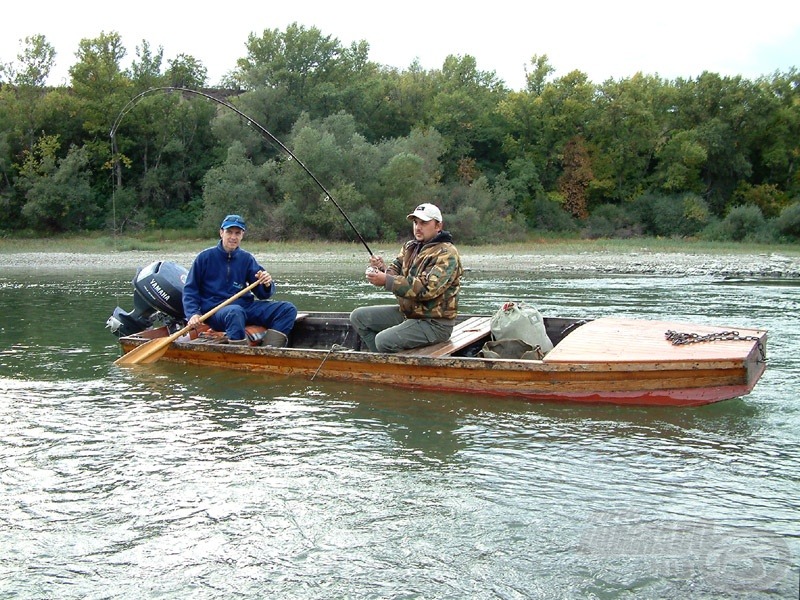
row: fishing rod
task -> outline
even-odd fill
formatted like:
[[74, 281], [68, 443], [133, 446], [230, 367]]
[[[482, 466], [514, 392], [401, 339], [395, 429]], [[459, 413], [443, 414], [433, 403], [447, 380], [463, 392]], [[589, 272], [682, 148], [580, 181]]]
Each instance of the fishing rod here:
[[119, 113], [110, 131], [110, 135], [112, 142], [112, 153], [115, 157], [117, 153], [116, 140], [116, 132], [122, 119], [143, 97], [152, 93], [161, 92], [167, 93], [172, 92], [177, 92], [193, 94], [200, 96], [217, 103], [231, 110], [241, 117], [245, 122], [263, 136], [271, 143], [276, 145], [285, 152], [307, 173], [324, 194], [326, 199], [331, 201], [345, 219], [368, 252], [372, 257], [373, 254], [367, 243], [345, 212], [319, 180], [295, 154], [276, 137], [263, 126], [234, 106], [226, 101], [201, 91], [188, 88], [170, 86], [151, 88], [140, 93], [129, 101]]

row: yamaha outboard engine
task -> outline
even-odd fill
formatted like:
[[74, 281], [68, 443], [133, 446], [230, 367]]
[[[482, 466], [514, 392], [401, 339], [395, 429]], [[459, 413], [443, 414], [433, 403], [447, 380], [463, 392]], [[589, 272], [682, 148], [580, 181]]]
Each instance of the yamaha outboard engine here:
[[132, 282], [134, 289], [134, 310], [127, 312], [117, 306], [106, 324], [117, 337], [132, 335], [150, 327], [159, 319], [169, 328], [184, 319], [182, 300], [182, 294], [188, 272], [188, 270], [174, 262], [156, 261], [138, 271]]

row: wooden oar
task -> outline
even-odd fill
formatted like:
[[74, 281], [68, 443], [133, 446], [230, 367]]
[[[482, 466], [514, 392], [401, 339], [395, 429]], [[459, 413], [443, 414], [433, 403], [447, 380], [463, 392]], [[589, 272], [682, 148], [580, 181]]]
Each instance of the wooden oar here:
[[[196, 323], [192, 325], [188, 325], [167, 337], [153, 339], [139, 346], [117, 359], [113, 364], [120, 365], [148, 364], [155, 362], [165, 354], [170, 344], [177, 339], [191, 330], [196, 327]], [[246, 287], [230, 298], [216, 306], [200, 317], [199, 322], [202, 322], [209, 318], [219, 310], [233, 302], [257, 286], [260, 282], [256, 281]]]

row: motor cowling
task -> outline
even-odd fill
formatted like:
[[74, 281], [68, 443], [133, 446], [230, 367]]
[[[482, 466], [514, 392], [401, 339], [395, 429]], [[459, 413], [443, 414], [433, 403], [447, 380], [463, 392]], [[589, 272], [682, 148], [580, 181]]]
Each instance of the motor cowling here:
[[157, 321], [161, 321], [169, 327], [185, 319], [182, 302], [182, 295], [188, 270], [174, 262], [166, 261], [156, 261], [139, 269], [132, 281], [134, 291], [133, 298], [134, 309], [128, 312], [117, 306], [106, 324], [117, 337], [132, 335], [150, 327]]

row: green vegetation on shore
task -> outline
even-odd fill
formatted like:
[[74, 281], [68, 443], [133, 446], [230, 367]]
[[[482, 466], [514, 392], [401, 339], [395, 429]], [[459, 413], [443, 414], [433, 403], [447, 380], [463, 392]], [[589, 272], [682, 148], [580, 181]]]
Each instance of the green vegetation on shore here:
[[217, 88], [210, 88], [202, 63], [183, 53], [171, 61], [144, 39], [129, 70], [120, 65], [126, 51], [116, 31], [81, 40], [68, 85], [45, 87], [56, 51], [42, 34], [27, 37], [16, 62], [0, 61], [0, 235], [17, 237], [20, 226], [42, 235], [87, 232], [138, 236], [147, 231], [197, 228], [212, 232], [224, 214], [237, 212], [247, 220], [249, 241], [353, 240], [352, 231], [337, 209], [340, 204], [366, 241], [398, 239], [406, 234], [409, 208], [430, 201], [442, 208], [447, 228], [461, 244], [524, 242], [534, 236], [550, 235], [580, 238], [697, 238], [711, 241], [794, 244], [800, 241], [800, 87], [796, 67], [752, 80], [706, 72], [696, 78], [669, 80], [641, 73], [596, 84], [578, 69], [558, 78], [546, 55], [531, 56], [524, 90], [511, 90], [494, 73], [480, 70], [474, 57], [449, 55], [439, 69], [396, 69], [371, 61], [366, 39], [348, 48], [318, 29], [294, 25], [249, 36], [243, 56]]

